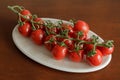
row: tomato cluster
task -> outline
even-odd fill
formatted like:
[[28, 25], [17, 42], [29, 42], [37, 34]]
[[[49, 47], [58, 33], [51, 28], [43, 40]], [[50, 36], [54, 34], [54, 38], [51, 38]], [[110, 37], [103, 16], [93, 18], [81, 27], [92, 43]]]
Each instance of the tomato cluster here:
[[57, 60], [61, 60], [67, 57], [72, 61], [76, 62], [80, 62], [83, 60], [85, 60], [90, 64], [94, 66], [97, 66], [101, 64], [104, 56], [106, 56], [112, 54], [114, 50], [113, 40], [110, 40], [103, 42], [100, 43], [98, 37], [94, 35], [89, 38], [87, 37], [90, 29], [89, 30], [89, 25], [85, 22], [81, 20], [73, 21], [73, 23], [71, 25], [63, 22], [62, 20], [55, 22], [58, 24], [55, 24], [48, 20], [47, 21], [43, 20], [42, 19], [37, 17], [36, 15], [32, 15], [30, 11], [20, 6], [9, 6], [9, 8], [13, 11], [18, 14], [19, 17], [18, 22], [19, 25], [18, 30], [21, 34], [22, 35], [26, 37], [31, 37], [33, 42], [38, 45], [40, 45], [44, 44], [45, 47], [52, 53], [53, 57]]

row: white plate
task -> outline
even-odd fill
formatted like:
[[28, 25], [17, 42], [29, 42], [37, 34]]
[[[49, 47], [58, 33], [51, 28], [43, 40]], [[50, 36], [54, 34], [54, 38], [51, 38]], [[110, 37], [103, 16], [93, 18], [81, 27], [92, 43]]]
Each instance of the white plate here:
[[[58, 61], [54, 59], [53, 58], [51, 54], [48, 50], [43, 47], [45, 46], [41, 46], [34, 44], [30, 38], [24, 37], [19, 33], [17, 27], [19, 26], [15, 26], [15, 27], [12, 34], [13, 40], [18, 49], [21, 51], [27, 56], [33, 60], [41, 64], [49, 67], [55, 69], [68, 72], [81, 73], [91, 72], [96, 71], [102, 69], [108, 65], [110, 63], [112, 55], [107, 56], [103, 58], [102, 64], [96, 67], [91, 66], [86, 63], [85, 61], [78, 63], [73, 62], [71, 61], [67, 58], [66, 58], [62, 60]], [[47, 18], [41, 18], [44, 20], [49, 20], [53, 22], [54, 24], [57, 21], [59, 21], [59, 19]], [[90, 30], [88, 35], [89, 37], [93, 35], [99, 36], [95, 34], [95, 33], [91, 31]], [[103, 40], [103, 39], [99, 37], [99, 41], [102, 42]], [[63, 22], [70, 24], [69, 22], [65, 21]]]

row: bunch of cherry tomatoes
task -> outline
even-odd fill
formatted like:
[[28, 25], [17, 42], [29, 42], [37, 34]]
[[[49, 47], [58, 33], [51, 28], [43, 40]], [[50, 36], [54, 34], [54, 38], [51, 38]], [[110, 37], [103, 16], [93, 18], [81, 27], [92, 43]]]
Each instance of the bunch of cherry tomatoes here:
[[114, 50], [113, 40], [110, 40], [103, 42], [100, 43], [98, 40], [99, 39], [97, 36], [93, 35], [92, 37], [88, 38], [87, 36], [90, 29], [87, 23], [81, 20], [73, 21], [72, 19], [72, 25], [64, 23], [62, 20], [55, 22], [58, 24], [55, 24], [48, 20], [47, 21], [43, 20], [42, 19], [37, 17], [36, 15], [32, 15], [30, 11], [21, 6], [8, 6], [8, 8], [12, 10], [14, 12], [18, 14], [18, 23], [19, 25], [18, 30], [21, 34], [22, 35], [26, 37], [31, 37], [33, 42], [36, 44], [40, 45], [44, 44], [45, 47], [52, 53], [53, 57], [57, 60], [63, 60], [67, 55], [69, 59], [75, 62], [80, 62], [84, 59], [90, 64], [94, 66], [97, 66], [101, 64], [103, 59], [103, 56], [106, 56], [112, 54]]

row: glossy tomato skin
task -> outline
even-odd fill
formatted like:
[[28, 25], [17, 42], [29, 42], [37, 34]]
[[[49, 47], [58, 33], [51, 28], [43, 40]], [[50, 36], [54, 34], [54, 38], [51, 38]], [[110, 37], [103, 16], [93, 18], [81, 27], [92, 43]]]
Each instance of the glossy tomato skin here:
[[41, 45], [43, 43], [44, 33], [41, 29], [38, 29], [36, 30], [31, 33], [31, 37], [34, 42], [39, 45]]
[[37, 28], [35, 29], [40, 29], [45, 30], [45, 26], [43, 26], [44, 22], [41, 18], [35, 18], [34, 21], [40, 24], [35, 24], [33, 25]]
[[57, 29], [58, 28], [54, 27], [49, 30], [54, 33], [50, 33], [52, 34], [56, 34], [57, 33]]
[[75, 23], [74, 27], [74, 31], [81, 31], [85, 34], [88, 34], [89, 30], [89, 27], [87, 23], [81, 20], [79, 20]]
[[[83, 49], [85, 50], [85, 54], [86, 54], [93, 49], [94, 45], [95, 44], [85, 44], [87, 43], [83, 44]], [[92, 39], [90, 38], [85, 40], [87, 42], [92, 42]]]
[[107, 47], [101, 46], [97, 46], [97, 50], [98, 48], [102, 53], [105, 57], [106, 56], [112, 54], [114, 50], [114, 46], [109, 48]]
[[69, 53], [69, 59], [75, 62], [81, 62], [83, 60], [83, 56], [84, 52], [83, 50], [79, 50], [78, 52], [74, 51]]
[[[57, 38], [53, 35], [50, 35], [46, 36], [46, 37], [44, 41], [44, 44], [47, 49], [51, 51], [56, 44], [57, 44], [56, 39]], [[53, 39], [55, 41], [50, 41], [50, 39]]]
[[92, 44], [84, 44], [83, 46], [84, 50], [88, 52], [89, 51], [93, 49], [94, 45]]
[[72, 50], [73, 48], [74, 50], [74, 41], [70, 39], [72, 37], [68, 36], [68, 38], [57, 37], [57, 41], [62, 42], [64, 42], [68, 49]]
[[53, 57], [57, 60], [61, 60], [64, 59], [67, 54], [67, 48], [63, 46], [57, 45], [55, 45], [55, 46], [52, 50]]
[[48, 35], [54, 35], [58, 32], [56, 27], [50, 28], [49, 28], [45, 26], [44, 26], [46, 31], [50, 32], [49, 33]]
[[72, 40], [68, 39], [65, 39], [63, 40], [65, 44], [68, 48], [69, 50], [73, 50], [74, 48], [74, 42]]
[[73, 32], [73, 27], [70, 25], [66, 25], [64, 24], [65, 25], [62, 27], [64, 31], [65, 29], [69, 31], [68, 34], [70, 37], [72, 35], [74, 31]]
[[29, 20], [26, 20], [31, 18], [31, 12], [28, 10], [24, 9], [19, 13], [22, 14], [24, 16], [26, 16], [27, 19], [23, 18], [21, 15], [21, 19], [24, 23], [24, 21], [28, 21]]
[[94, 55], [90, 56], [86, 56], [87, 61], [91, 64], [90, 65], [94, 66], [98, 66], [102, 63], [103, 57], [103, 56], [100, 50], [96, 49], [96, 53]]
[[40, 18], [35, 18], [34, 21], [36, 22], [40, 22], [38, 23], [42, 24], [45, 22]]
[[[84, 35], [79, 36], [79, 40], [86, 40], [87, 38], [87, 34], [82, 34]], [[77, 39], [78, 35], [78, 33], [79, 32], [75, 31], [70, 35], [74, 38]]]
[[23, 24], [23, 25], [18, 27], [18, 31], [24, 36], [30, 36], [32, 30], [31, 29], [31, 25], [28, 23], [27, 23]]

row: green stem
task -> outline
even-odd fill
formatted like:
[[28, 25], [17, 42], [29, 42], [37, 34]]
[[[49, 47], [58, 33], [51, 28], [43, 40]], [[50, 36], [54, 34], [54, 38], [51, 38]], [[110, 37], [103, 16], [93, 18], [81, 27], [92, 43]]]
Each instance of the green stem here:
[[18, 11], [13, 8], [15, 7], [9, 6], [8, 5], [8, 9], [12, 10], [13, 12], [18, 14], [19, 12]]
[[83, 31], [82, 33], [81, 31], [77, 33], [77, 39], [79, 40], [80, 37], [83, 36]]
[[60, 46], [65, 46], [67, 45], [63, 42], [60, 42]]
[[[21, 13], [14, 8], [19, 8], [20, 10], [20, 7], [16, 6], [8, 6], [9, 9], [15, 13], [29, 21], [29, 19], [25, 18], [27, 17], [21, 14], [19, 14]], [[21, 9], [22, 11], [22, 8]]]
[[18, 24], [21, 26], [25, 23], [21, 21], [21, 18], [19, 14], [18, 15]]
[[97, 51], [96, 50], [96, 47], [97, 43], [95, 43], [93, 47], [93, 52]]
[[48, 29], [47, 28], [46, 26], [45, 29], [45, 33], [46, 31], [47, 35], [50, 35], [50, 33]]
[[35, 30], [36, 30], [36, 27], [34, 25], [33, 19], [31, 19], [32, 29]]
[[51, 44], [55, 41], [54, 38], [55, 37], [51, 37], [48, 41], [45, 41], [45, 43], [50, 43]]
[[97, 43], [99, 38], [96, 36], [94, 35], [90, 38], [92, 38], [92, 42]]
[[14, 8], [18, 8], [20, 11], [24, 9], [22, 6], [14, 5], [16, 6], [10, 6]]
[[97, 46], [108, 47], [109, 48], [114, 46], [113, 43], [115, 41], [111, 40], [109, 40], [107, 41], [102, 43], [98, 43]]

